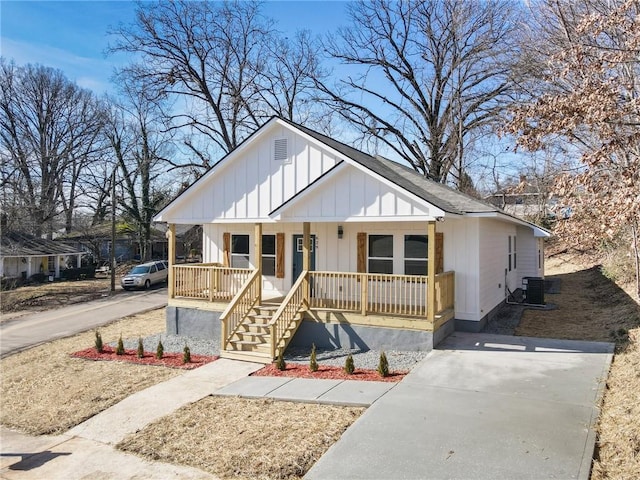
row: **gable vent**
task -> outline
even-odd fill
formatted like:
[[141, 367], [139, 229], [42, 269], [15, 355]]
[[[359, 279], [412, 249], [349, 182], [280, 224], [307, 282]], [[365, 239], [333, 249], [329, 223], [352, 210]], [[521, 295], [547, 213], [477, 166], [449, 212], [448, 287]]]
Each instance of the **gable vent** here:
[[274, 140], [273, 145], [273, 161], [281, 161], [285, 162], [289, 160], [288, 155], [288, 138], [280, 138]]

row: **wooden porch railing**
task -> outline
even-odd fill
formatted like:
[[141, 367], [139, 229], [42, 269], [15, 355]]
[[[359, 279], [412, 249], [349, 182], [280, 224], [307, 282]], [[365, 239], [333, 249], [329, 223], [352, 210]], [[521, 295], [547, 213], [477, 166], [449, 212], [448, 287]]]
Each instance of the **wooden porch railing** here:
[[449, 309], [454, 309], [455, 301], [455, 275], [453, 271], [449, 271], [435, 275], [435, 310], [436, 314]]
[[180, 297], [200, 299], [211, 301], [232, 299], [245, 283], [253, 271], [252, 269], [222, 267], [217, 264], [191, 264], [187, 265], [174, 265], [174, 297]]
[[[378, 314], [407, 315], [426, 318], [427, 308], [427, 276], [399, 275], [343, 272], [328, 272], [310, 271], [309, 275], [310, 289], [310, 308], [328, 308], [360, 312], [363, 316], [369, 313]], [[435, 313], [454, 307], [454, 272], [446, 272], [435, 276], [436, 296]]]
[[220, 317], [221, 325], [222, 351], [226, 349], [232, 336], [233, 336], [238, 327], [251, 311], [253, 307], [259, 303], [260, 299], [260, 283], [262, 280], [259, 270], [254, 270], [228, 305]]
[[285, 341], [281, 346], [283, 350], [286, 346], [286, 340], [284, 336], [290, 326], [296, 319], [297, 314], [302, 310], [307, 307], [305, 300], [305, 288], [307, 284], [306, 280], [310, 273], [304, 270], [300, 275], [287, 295], [273, 316], [270, 323], [271, 357], [275, 358], [279, 352], [277, 352], [280, 342]]

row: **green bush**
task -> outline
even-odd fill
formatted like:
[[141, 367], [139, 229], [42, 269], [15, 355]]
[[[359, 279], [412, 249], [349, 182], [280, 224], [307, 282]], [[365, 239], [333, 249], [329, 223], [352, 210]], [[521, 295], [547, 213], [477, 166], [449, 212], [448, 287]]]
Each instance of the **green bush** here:
[[144, 348], [143, 341], [142, 337], [139, 337], [137, 351], [137, 357], [139, 358], [143, 358], [144, 356]]
[[389, 374], [389, 367], [387, 358], [385, 352], [381, 352], [378, 366], [377, 371], [381, 377], [387, 377]]
[[125, 352], [123, 342], [121, 334], [120, 336], [117, 344], [116, 351], [116, 355], [124, 355]]
[[309, 371], [314, 372], [318, 371], [319, 366], [317, 362], [316, 355], [316, 348], [314, 343], [312, 343], [312, 347], [310, 356]]
[[163, 357], [164, 352], [164, 348], [162, 343], [161, 340], [159, 340], [156, 351], [156, 358], [158, 359], [162, 359]]
[[349, 354], [346, 359], [345, 362], [344, 371], [348, 374], [350, 375], [354, 373], [355, 369], [355, 367], [354, 362], [352, 354]]
[[189, 363], [191, 363], [191, 355], [189, 347], [186, 344], [183, 351], [183, 362], [184, 364]]
[[286, 369], [286, 363], [284, 360], [282, 352], [280, 352], [278, 356], [275, 364], [277, 369], [281, 371], [287, 370]]
[[103, 353], [103, 341], [100, 333], [97, 329], [95, 332], [95, 348], [98, 353]]

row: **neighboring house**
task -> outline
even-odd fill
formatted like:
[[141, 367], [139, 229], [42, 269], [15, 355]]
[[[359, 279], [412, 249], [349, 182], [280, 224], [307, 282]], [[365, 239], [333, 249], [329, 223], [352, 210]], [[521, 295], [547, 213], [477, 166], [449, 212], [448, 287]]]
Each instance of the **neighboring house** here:
[[[222, 336], [222, 356], [269, 362], [290, 343], [300, 346], [383, 348], [428, 350], [455, 329], [479, 331], [493, 312], [504, 302], [508, 291], [521, 287], [523, 278], [543, 276], [543, 239], [550, 235], [545, 229], [509, 215], [495, 207], [427, 179], [411, 169], [381, 157], [373, 157], [305, 127], [274, 116], [156, 216], [155, 221], [168, 222], [170, 272], [167, 323], [168, 332]], [[201, 223], [203, 230], [203, 265], [173, 265], [176, 225]]]
[[521, 175], [519, 183], [515, 185], [510, 185], [491, 195], [485, 198], [486, 201], [501, 209], [506, 213], [524, 219], [542, 219], [554, 217], [554, 213], [552, 213], [553, 205], [548, 193], [543, 192], [537, 187], [528, 181], [525, 175]]
[[83, 249], [74, 247], [66, 243], [55, 240], [48, 240], [14, 232], [3, 232], [1, 236], [0, 267], [0, 278], [27, 280], [35, 274], [41, 274], [49, 277], [60, 278], [60, 271], [68, 266], [81, 267], [81, 256], [86, 253]]
[[[111, 223], [104, 223], [63, 235], [66, 242], [75, 244], [78, 248], [82, 248], [92, 253], [94, 262], [106, 261], [110, 258], [111, 238]], [[135, 235], [129, 232], [124, 232], [119, 225], [116, 235], [115, 256], [117, 263], [134, 260], [141, 261], [141, 247]], [[152, 228], [152, 232], [149, 253], [151, 259], [164, 260], [167, 255], [167, 241], [164, 228]], [[183, 255], [180, 251], [177, 255]]]

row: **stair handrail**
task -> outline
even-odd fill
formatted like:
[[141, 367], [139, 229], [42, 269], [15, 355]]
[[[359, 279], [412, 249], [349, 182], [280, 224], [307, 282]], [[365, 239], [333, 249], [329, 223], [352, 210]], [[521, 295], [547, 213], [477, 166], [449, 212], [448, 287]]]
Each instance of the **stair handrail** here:
[[[221, 330], [222, 350], [226, 350], [228, 343], [242, 321], [259, 301], [259, 295], [258, 282], [262, 278], [259, 270], [254, 270], [224, 310], [220, 317], [222, 332]], [[235, 319], [232, 325], [229, 325], [229, 319]]]
[[296, 315], [305, 304], [307, 300], [305, 294], [305, 290], [308, 285], [307, 279], [309, 272], [305, 270], [300, 275], [273, 316], [269, 323], [270, 329], [271, 353], [272, 358], [276, 357], [277, 346], [282, 339], [287, 328]]

